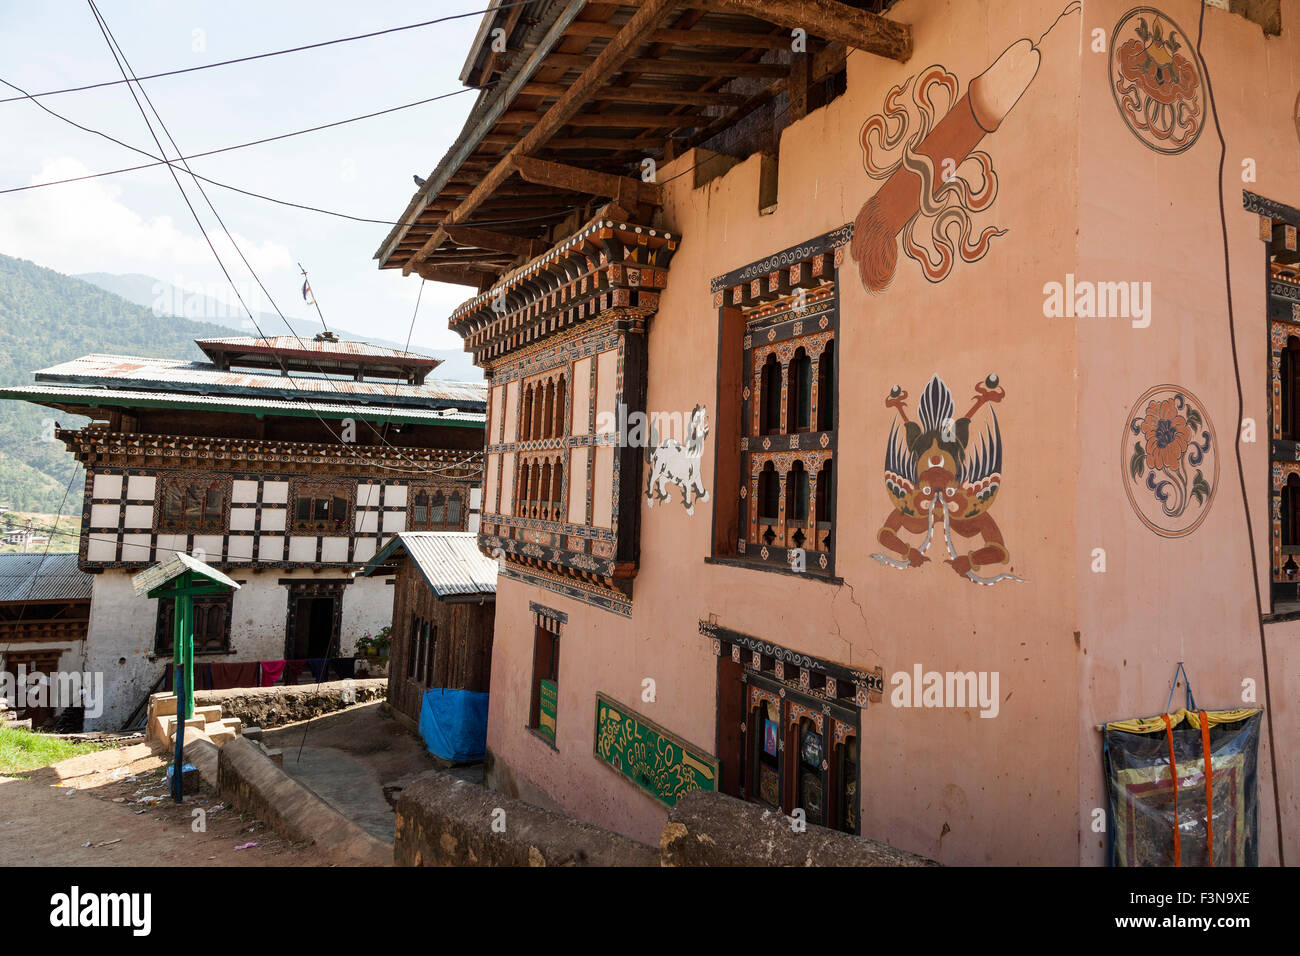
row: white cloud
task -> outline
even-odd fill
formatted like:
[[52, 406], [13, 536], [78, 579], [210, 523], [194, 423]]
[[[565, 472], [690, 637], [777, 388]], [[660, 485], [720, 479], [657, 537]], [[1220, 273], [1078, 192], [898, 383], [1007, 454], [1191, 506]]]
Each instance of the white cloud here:
[[[206, 242], [189, 221], [188, 211], [183, 210], [183, 229], [170, 215], [142, 216], [121, 200], [123, 190], [105, 178], [0, 196], [0, 253], [25, 258], [67, 274], [86, 272], [141, 273], [171, 278], [179, 273], [189, 281], [211, 281], [221, 275]], [[254, 241], [236, 232], [233, 238], [261, 276], [294, 267], [288, 248], [271, 241]], [[206, 210], [195, 190], [189, 190], [214, 245], [238, 282], [249, 277], [231, 244]], [[63, 157], [47, 160], [29, 182], [38, 183], [78, 176], [93, 172], [75, 158]]]

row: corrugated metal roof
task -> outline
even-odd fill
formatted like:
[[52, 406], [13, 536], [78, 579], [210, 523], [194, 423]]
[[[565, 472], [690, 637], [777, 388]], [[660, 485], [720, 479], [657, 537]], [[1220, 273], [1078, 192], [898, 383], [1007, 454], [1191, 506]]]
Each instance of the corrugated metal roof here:
[[36, 601], [73, 601], [90, 600], [92, 591], [93, 577], [78, 568], [78, 556], [74, 553], [51, 553], [47, 555], [35, 554], [0, 554], [0, 603]]
[[412, 559], [427, 584], [439, 598], [462, 595], [496, 593], [497, 563], [479, 550], [475, 532], [401, 532], [368, 563], [362, 573], [369, 576], [386, 562], [398, 549], [404, 550]]
[[390, 421], [397, 423], [437, 424], [483, 427], [486, 417], [484, 413], [451, 410], [445, 411], [404, 406], [384, 406], [380, 403], [330, 404], [319, 402], [281, 400], [200, 394], [172, 391], [145, 391], [111, 388], [80, 388], [56, 385], [36, 385], [0, 388], [0, 397], [49, 404], [54, 403], [91, 406], [130, 406], [197, 409], [228, 408], [242, 410], [267, 410], [302, 416], [316, 416], [338, 419], [351, 417], [369, 421]]
[[142, 596], [187, 572], [191, 571], [213, 582], [238, 590], [240, 585], [220, 571], [184, 552], [176, 552], [168, 559], [133, 576], [132, 584], [136, 594]]
[[224, 371], [209, 363], [92, 353], [36, 372], [36, 381], [76, 385], [99, 384], [116, 387], [118, 382], [143, 388], [165, 385], [175, 386], [174, 390], [210, 394], [214, 389], [231, 394], [252, 394], [272, 392], [287, 396], [295, 395], [308, 396], [321, 401], [356, 402], [365, 399], [390, 404], [427, 406], [438, 403], [472, 403], [485, 408], [487, 391], [486, 384], [429, 379], [422, 385], [386, 382], [361, 381], [296, 374], [291, 377], [272, 372]]
[[297, 353], [317, 353], [334, 356], [350, 356], [395, 359], [397, 364], [424, 364], [441, 362], [436, 357], [415, 351], [408, 351], [373, 345], [366, 342], [348, 340], [336, 341], [324, 341], [294, 336], [272, 336], [266, 337], [241, 336], [197, 339], [196, 343], [206, 352], [205, 346], [214, 346], [232, 351], [240, 349], [270, 350]]

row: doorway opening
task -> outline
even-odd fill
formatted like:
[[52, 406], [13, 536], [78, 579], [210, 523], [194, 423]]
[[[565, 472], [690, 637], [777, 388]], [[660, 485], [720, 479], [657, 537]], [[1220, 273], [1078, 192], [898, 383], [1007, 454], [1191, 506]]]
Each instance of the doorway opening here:
[[341, 585], [332, 587], [319, 585], [291, 586], [289, 588], [288, 617], [286, 631], [285, 652], [286, 658], [299, 660], [335, 657], [340, 654], [340, 626], [343, 589]]

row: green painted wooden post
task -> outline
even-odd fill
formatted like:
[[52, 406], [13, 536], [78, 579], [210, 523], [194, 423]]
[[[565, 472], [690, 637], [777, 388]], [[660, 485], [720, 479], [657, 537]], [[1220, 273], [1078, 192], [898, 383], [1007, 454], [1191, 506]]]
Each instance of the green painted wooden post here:
[[193, 598], [187, 589], [176, 597], [177, 609], [183, 619], [183, 665], [185, 678], [184, 683], [184, 702], [183, 715], [186, 720], [192, 719], [194, 707], [193, 641], [194, 617]]
[[[173, 616], [173, 660], [172, 685], [171, 689], [174, 695], [181, 685], [184, 674], [184, 636], [186, 631], [183, 606], [178, 596], [174, 601]], [[184, 709], [184, 700], [178, 699], [178, 706], [177, 713], [180, 719], [187, 719]]]

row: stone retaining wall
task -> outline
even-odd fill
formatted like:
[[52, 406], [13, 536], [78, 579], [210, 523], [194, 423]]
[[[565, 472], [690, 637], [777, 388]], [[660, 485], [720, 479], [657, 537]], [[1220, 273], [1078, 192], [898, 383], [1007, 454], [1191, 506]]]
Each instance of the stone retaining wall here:
[[261, 688], [240, 688], [216, 691], [202, 691], [195, 694], [195, 706], [220, 705], [224, 716], [240, 718], [244, 725], [270, 728], [306, 720], [351, 706], [386, 698], [388, 681], [383, 678], [374, 678]]
[[336, 862], [347, 865], [391, 865], [393, 858], [392, 848], [350, 821], [304, 785], [290, 777], [253, 743], [240, 737], [217, 750], [217, 788], [221, 796], [235, 808], [255, 816], [286, 839], [297, 842], [314, 843]]
[[519, 801], [436, 770], [422, 776], [404, 789], [398, 802], [394, 861], [397, 866], [659, 866], [659, 854], [655, 849], [622, 836]]
[[671, 810], [661, 840], [662, 863], [666, 866], [757, 866], [770, 867], [843, 866], [856, 867], [939, 866], [936, 862], [879, 842], [808, 824], [801, 833], [792, 829], [791, 818], [778, 811], [714, 792], [696, 791], [688, 794]]

